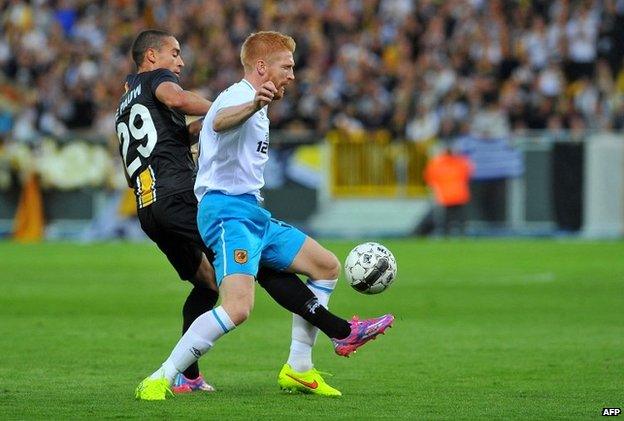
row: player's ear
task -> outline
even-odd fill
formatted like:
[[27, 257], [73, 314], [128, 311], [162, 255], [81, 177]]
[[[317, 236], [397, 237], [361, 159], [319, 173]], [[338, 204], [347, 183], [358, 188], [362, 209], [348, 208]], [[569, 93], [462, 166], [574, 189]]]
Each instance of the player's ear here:
[[145, 59], [151, 63], [155, 63], [156, 61], [156, 50], [152, 48], [148, 48], [145, 53]]
[[256, 71], [257, 71], [259, 75], [263, 76], [267, 71], [267, 65], [265, 61], [263, 60], [257, 60], [256, 65]]

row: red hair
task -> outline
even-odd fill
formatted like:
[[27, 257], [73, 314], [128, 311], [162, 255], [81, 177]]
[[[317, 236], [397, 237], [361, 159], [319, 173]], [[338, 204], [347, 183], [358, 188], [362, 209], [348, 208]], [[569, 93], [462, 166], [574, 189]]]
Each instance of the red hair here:
[[240, 55], [241, 61], [246, 72], [250, 70], [254, 67], [257, 60], [269, 60], [271, 55], [277, 52], [286, 51], [295, 52], [296, 44], [292, 37], [275, 31], [262, 31], [251, 34], [247, 37], [242, 46]]

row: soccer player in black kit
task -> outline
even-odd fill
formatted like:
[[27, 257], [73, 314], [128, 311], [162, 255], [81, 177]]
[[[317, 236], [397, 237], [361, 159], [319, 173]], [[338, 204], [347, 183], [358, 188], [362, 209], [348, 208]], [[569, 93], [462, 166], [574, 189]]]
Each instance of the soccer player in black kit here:
[[[197, 201], [193, 191], [195, 176], [195, 165], [190, 151], [191, 137], [190, 131], [198, 132], [200, 125], [187, 127], [184, 115], [205, 116], [212, 103], [196, 94], [181, 88], [178, 79], [183, 65], [179, 43], [170, 33], [157, 30], [148, 30], [140, 33], [132, 44], [132, 57], [138, 69], [137, 73], [128, 76], [116, 116], [116, 130], [119, 140], [119, 148], [125, 169], [128, 185], [135, 190], [140, 226], [167, 257], [181, 279], [191, 282], [193, 287], [183, 306], [183, 334], [195, 319], [213, 308], [218, 298], [218, 291], [211, 262], [212, 253], [204, 244], [197, 230]], [[301, 353], [301, 345], [294, 353], [292, 344], [288, 363], [295, 361], [308, 366], [300, 379], [294, 378], [292, 390], [307, 393], [318, 393], [313, 382], [306, 382], [304, 374], [312, 374], [323, 381], [311, 362], [311, 350], [319, 328], [330, 338], [348, 340], [352, 334], [351, 323], [334, 315], [319, 303], [314, 293], [294, 274], [261, 268], [257, 277], [258, 282], [276, 302], [312, 325], [310, 339]], [[171, 388], [177, 393], [215, 390], [201, 377], [196, 361], [178, 376]], [[340, 391], [331, 388], [338, 396]]]

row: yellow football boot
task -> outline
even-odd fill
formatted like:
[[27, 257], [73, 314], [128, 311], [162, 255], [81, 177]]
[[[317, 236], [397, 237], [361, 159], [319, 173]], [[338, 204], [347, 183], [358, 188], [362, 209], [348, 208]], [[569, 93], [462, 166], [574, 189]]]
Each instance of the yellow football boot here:
[[135, 393], [135, 398], [139, 400], [166, 400], [167, 395], [174, 396], [173, 392], [171, 390], [169, 381], [165, 378], [151, 379], [148, 377], [143, 380], [137, 387]]
[[342, 396], [341, 392], [327, 384], [323, 378], [320, 372], [313, 368], [302, 373], [294, 371], [289, 364], [284, 364], [278, 376], [278, 384], [282, 390], [285, 390], [291, 392], [298, 392], [323, 396]]

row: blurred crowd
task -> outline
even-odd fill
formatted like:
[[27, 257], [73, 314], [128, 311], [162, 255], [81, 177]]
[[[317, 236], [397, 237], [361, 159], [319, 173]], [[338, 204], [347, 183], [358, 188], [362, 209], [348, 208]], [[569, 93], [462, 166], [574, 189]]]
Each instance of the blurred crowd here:
[[296, 41], [296, 82], [285, 98], [271, 110], [272, 125], [277, 129], [325, 131], [335, 128], [350, 130], [386, 128], [397, 138], [417, 141], [455, 136], [468, 130], [492, 137], [535, 129], [624, 129], [624, 0], [280, 0], [116, 0], [104, 1], [68, 0], [0, 0], [0, 133], [9, 134], [15, 139], [27, 139], [42, 133], [61, 137], [71, 130], [86, 130], [108, 136], [114, 132], [113, 116], [126, 74], [135, 71], [128, 54], [132, 39], [144, 28], [168, 29], [180, 40], [185, 67], [181, 85], [212, 98], [243, 75], [238, 55], [241, 43], [249, 33], [259, 30], [278, 30], [292, 35]]

